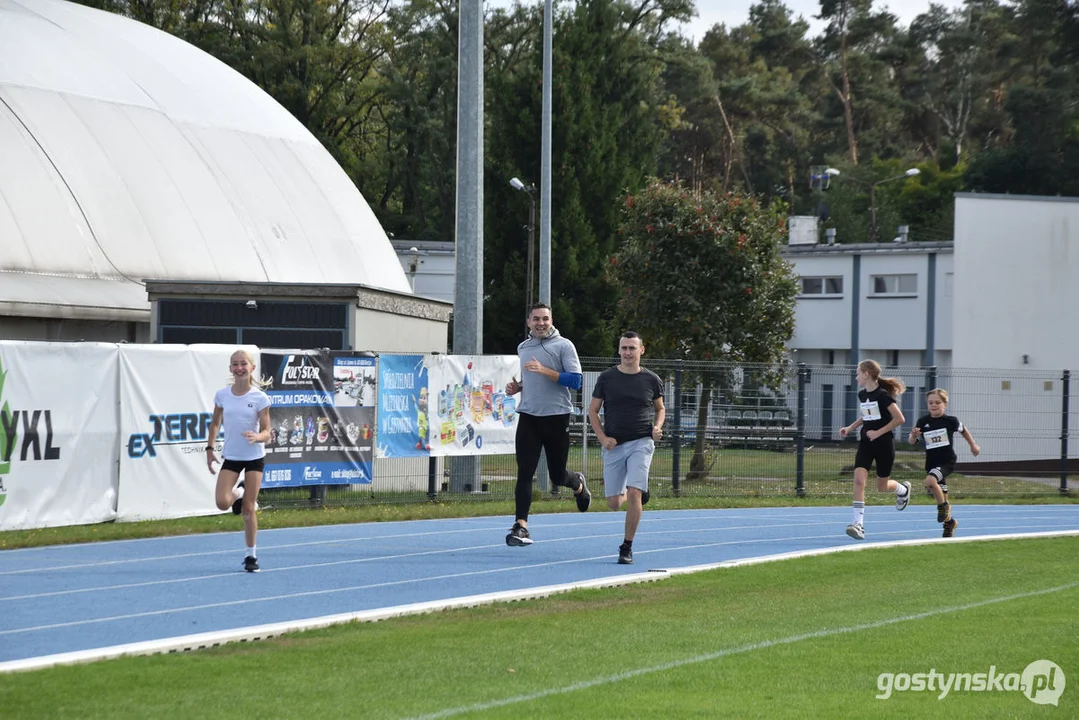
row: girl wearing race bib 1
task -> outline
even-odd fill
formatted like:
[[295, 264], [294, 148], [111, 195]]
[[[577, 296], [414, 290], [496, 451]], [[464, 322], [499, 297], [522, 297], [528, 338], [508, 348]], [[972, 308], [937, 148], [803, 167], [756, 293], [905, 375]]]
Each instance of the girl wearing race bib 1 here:
[[927, 474], [924, 483], [937, 502], [937, 523], [943, 523], [943, 537], [952, 537], [957, 523], [951, 515], [946, 479], [953, 471], [957, 459], [953, 442], [954, 434], [958, 432], [968, 442], [972, 455], [977, 456], [980, 451], [969, 430], [955, 417], [946, 414], [948, 395], [945, 390], [938, 388], [926, 393], [928, 414], [919, 418], [908, 438], [909, 444], [916, 444], [920, 438], [926, 447], [925, 469]]
[[862, 360], [857, 369], [858, 394], [860, 410], [859, 417], [854, 423], [839, 430], [841, 439], [861, 428], [855, 464], [853, 502], [853, 521], [846, 529], [847, 536], [857, 539], [864, 539], [865, 488], [870, 468], [876, 463], [877, 489], [881, 492], [896, 492], [896, 510], [905, 510], [910, 498], [910, 482], [898, 483], [890, 478], [895, 458], [893, 430], [903, 424], [904, 416], [895, 400], [906, 388], [899, 378], [882, 378], [880, 365], [874, 360]]

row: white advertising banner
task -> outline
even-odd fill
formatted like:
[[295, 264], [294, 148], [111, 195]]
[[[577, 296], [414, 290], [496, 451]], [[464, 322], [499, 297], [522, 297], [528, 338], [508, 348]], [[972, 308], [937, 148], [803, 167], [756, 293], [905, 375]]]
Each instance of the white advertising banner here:
[[514, 454], [517, 423], [516, 396], [505, 395], [505, 386], [519, 371], [518, 356], [497, 356], [437, 355], [423, 358], [428, 371], [429, 396], [426, 409], [430, 416], [429, 441], [430, 455]]
[[118, 479], [118, 358], [115, 344], [0, 341], [0, 530], [7, 530], [96, 523], [114, 519]]
[[[172, 518], [219, 513], [214, 500], [216, 476], [207, 469], [205, 448], [212, 415], [214, 392], [231, 383], [229, 360], [238, 347], [227, 345], [122, 345], [119, 350], [120, 374], [120, 483], [117, 507], [118, 519], [124, 521]], [[259, 357], [258, 348], [247, 347], [257, 362]], [[219, 451], [223, 434], [217, 437]]]

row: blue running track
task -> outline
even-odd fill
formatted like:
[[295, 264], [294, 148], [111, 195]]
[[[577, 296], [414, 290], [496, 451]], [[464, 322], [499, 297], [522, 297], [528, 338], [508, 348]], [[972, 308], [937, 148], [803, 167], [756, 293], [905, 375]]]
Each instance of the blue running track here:
[[[536, 543], [528, 547], [506, 547], [504, 539], [511, 521], [498, 517], [324, 526], [260, 531], [259, 537], [260, 574], [242, 572], [243, 540], [241, 532], [0, 551], [0, 671], [14, 669], [23, 661], [80, 652], [89, 660], [101, 649], [248, 628], [252, 621], [269, 625], [481, 595], [618, 578], [658, 570], [669, 571], [787, 553], [801, 553], [875, 543], [940, 539], [941, 526], [935, 522], [935, 506], [912, 506], [902, 513], [882, 506], [866, 508], [866, 541], [851, 540], [843, 533], [851, 515], [849, 507], [779, 508], [645, 512], [634, 546], [635, 565], [616, 565], [625, 517], [620, 513], [534, 515], [529, 525]], [[1079, 505], [956, 506], [956, 541], [981, 536], [1039, 533], [1079, 534]]]

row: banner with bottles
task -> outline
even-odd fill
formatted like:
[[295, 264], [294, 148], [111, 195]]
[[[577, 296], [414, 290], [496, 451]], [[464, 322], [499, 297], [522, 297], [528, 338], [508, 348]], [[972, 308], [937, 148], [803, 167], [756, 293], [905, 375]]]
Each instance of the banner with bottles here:
[[518, 356], [485, 356], [442, 355], [427, 357], [430, 400], [430, 454], [438, 455], [514, 454], [515, 449], [517, 396], [506, 396], [505, 385], [520, 372]]
[[517, 356], [382, 355], [379, 361], [379, 397], [378, 458], [490, 454], [513, 454], [515, 447], [517, 397], [505, 395], [505, 386], [520, 370]]
[[294, 486], [371, 483], [377, 386], [377, 359], [369, 355], [348, 352], [311, 351], [286, 354], [262, 352], [260, 362], [265, 389], [271, 400], [271, 440], [266, 445], [266, 464], [263, 482], [265, 488]]

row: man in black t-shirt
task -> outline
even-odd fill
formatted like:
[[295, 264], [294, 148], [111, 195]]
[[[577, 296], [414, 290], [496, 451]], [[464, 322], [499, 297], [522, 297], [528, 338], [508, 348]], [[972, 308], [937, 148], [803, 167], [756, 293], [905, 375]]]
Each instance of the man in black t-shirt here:
[[908, 438], [908, 443], [915, 444], [921, 438], [926, 448], [925, 470], [927, 474], [924, 483], [937, 502], [937, 522], [944, 525], [943, 537], [952, 537], [958, 523], [951, 516], [951, 506], [948, 500], [946, 479], [953, 471], [957, 459], [953, 441], [955, 433], [960, 433], [968, 443], [972, 454], [976, 457], [980, 451], [970, 432], [956, 417], [945, 414], [949, 395], [945, 390], [937, 388], [930, 391], [926, 396], [929, 413], [919, 418]]
[[[595, 385], [589, 410], [591, 425], [602, 447], [605, 493], [610, 509], [619, 510], [626, 505], [625, 535], [623, 544], [619, 548], [618, 564], [633, 564], [632, 545], [645, 503], [648, 499], [648, 478], [656, 441], [661, 439], [665, 413], [662, 382], [656, 374], [640, 366], [640, 358], [644, 351], [642, 340], [636, 332], [626, 331], [619, 340], [620, 364], [602, 372]], [[600, 419], [599, 412], [603, 407], [604, 419]]]

